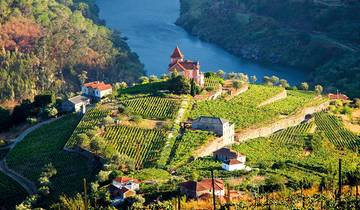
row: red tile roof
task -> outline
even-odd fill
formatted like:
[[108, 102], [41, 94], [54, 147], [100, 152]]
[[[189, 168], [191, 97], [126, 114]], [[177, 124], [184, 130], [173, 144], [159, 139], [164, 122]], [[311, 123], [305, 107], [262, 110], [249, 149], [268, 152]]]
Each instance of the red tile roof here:
[[118, 177], [113, 180], [120, 183], [126, 183], [132, 181], [130, 182], [139, 183], [141, 182], [137, 179], [126, 177]]
[[[212, 190], [212, 180], [210, 179], [205, 179], [199, 182], [190, 181], [182, 183], [181, 182], [181, 186], [188, 189], [189, 190], [198, 192], [200, 191], [204, 191], [208, 190], [208, 191]], [[224, 188], [224, 184], [223, 180], [219, 179], [214, 179], [215, 189], [215, 191], [223, 190]]]
[[243, 163], [242, 162], [236, 159], [231, 159], [225, 162], [227, 165], [235, 165]]
[[349, 97], [343, 94], [334, 94], [330, 93], [329, 95], [328, 93], [328, 97], [332, 100], [339, 100], [337, 99], [344, 100], [348, 100], [349, 98]]
[[225, 147], [223, 148], [222, 148], [212, 153], [215, 155], [219, 155], [228, 157], [226, 158], [228, 159], [237, 159], [235, 158], [246, 156], [238, 152]]
[[173, 52], [171, 56], [171, 58], [184, 58], [184, 55], [183, 55], [178, 47], [176, 47]]
[[106, 84], [103, 82], [97, 81], [93, 81], [95, 82], [91, 82], [83, 84], [83, 86], [88, 87], [95, 89], [98, 89], [102, 91], [105, 90], [112, 89], [112, 88], [111, 84]]

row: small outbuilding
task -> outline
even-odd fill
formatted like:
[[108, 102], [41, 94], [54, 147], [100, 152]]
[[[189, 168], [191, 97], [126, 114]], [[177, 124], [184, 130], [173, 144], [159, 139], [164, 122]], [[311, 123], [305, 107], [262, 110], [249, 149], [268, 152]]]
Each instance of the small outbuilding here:
[[219, 160], [222, 162], [222, 168], [227, 171], [244, 170], [247, 168], [245, 164], [246, 160], [246, 156], [242, 154], [225, 147], [214, 152], [213, 155], [214, 159]]
[[[212, 183], [212, 179], [205, 179], [199, 182], [191, 181], [184, 182], [180, 184], [180, 188], [181, 194], [186, 195], [186, 197], [191, 198], [200, 198], [208, 195], [212, 195], [213, 189]], [[215, 189], [214, 191], [215, 195], [221, 197], [225, 195], [225, 189], [223, 180], [219, 179], [214, 179], [214, 183]]]
[[62, 103], [62, 110], [65, 112], [81, 112], [79, 111], [85, 112], [86, 108], [86, 106], [90, 104], [90, 98], [87, 98], [89, 97], [78, 95], [80, 96], [77, 96], [70, 98], [66, 101]]

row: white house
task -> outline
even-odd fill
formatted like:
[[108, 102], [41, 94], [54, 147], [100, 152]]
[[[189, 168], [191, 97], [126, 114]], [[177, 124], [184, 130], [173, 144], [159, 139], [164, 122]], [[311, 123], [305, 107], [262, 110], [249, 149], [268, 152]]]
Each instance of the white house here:
[[61, 107], [64, 112], [78, 112], [82, 111], [85, 112], [86, 108], [86, 106], [90, 104], [90, 100], [88, 97], [84, 96], [76, 96], [71, 98], [70, 98], [66, 101], [62, 103]]
[[125, 177], [117, 177], [119, 178], [115, 178], [112, 182], [112, 185], [120, 189], [124, 187], [130, 190], [134, 190], [134, 191], [138, 190], [140, 185], [140, 181], [136, 179]]
[[220, 160], [222, 163], [222, 167], [224, 170], [231, 171], [240, 170], [244, 170], [248, 167], [245, 164], [246, 160], [246, 156], [242, 154], [225, 147], [218, 150], [213, 153], [213, 157], [217, 160]]
[[96, 81], [94, 82], [86, 83], [82, 85], [81, 90], [83, 95], [89, 96], [98, 99], [100, 99], [112, 94], [112, 88], [111, 84], [105, 84], [104, 82]]
[[116, 205], [122, 202], [127, 198], [136, 195], [136, 190], [139, 190], [140, 181], [136, 179], [125, 177], [118, 177], [113, 180], [111, 186], [110, 184], [109, 189], [111, 197], [111, 201], [112, 205]]
[[231, 159], [222, 163], [222, 168], [227, 171], [233, 171], [240, 170], [244, 170], [246, 166], [245, 163], [240, 161], [236, 159]]

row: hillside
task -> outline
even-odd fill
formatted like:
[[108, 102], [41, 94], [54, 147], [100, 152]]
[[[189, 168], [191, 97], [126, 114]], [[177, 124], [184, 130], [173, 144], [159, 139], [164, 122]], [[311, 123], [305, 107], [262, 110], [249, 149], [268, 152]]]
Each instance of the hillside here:
[[360, 71], [359, 67], [360, 59], [359, 45], [360, 17], [358, 12], [360, 8], [360, 3], [356, 1], [309, 1], [303, 0], [297, 1], [287, 0], [283, 1], [277, 0], [260, 1], [256, 0], [231, 0], [227, 1], [217, 0], [213, 1], [207, 0], [181, 0], [181, 14], [176, 23], [192, 34], [206, 41], [216, 43], [230, 52], [240, 57], [266, 63], [277, 63], [302, 69], [312, 73], [308, 79], [315, 83], [319, 83], [325, 86], [329, 92], [337, 89], [354, 97], [360, 96]]
[[86, 80], [102, 80], [110, 82], [120, 81], [135, 82], [139, 76], [144, 74], [143, 66], [136, 55], [130, 49], [119, 33], [112, 31], [104, 26], [94, 23], [101, 23], [98, 17], [98, 10], [92, 1], [87, 1], [89, 5], [81, 1], [37, 1], [33, 0], [25, 1], [6, 0], [1, 2], [0, 11], [0, 102], [6, 100], [19, 100], [32, 97], [36, 94], [46, 90], [52, 90], [58, 94], [65, 95], [79, 90], [80, 83]]

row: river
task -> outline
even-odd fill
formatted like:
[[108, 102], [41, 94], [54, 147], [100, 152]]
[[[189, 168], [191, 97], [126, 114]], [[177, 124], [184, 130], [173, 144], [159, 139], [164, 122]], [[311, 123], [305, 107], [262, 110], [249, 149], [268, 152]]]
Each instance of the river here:
[[180, 27], [174, 24], [179, 15], [180, 5], [179, 0], [96, 0], [100, 10], [100, 18], [104, 19], [108, 27], [122, 32], [122, 36], [128, 37], [128, 43], [131, 49], [138, 54], [141, 61], [145, 65], [145, 69], [149, 75], [153, 74], [160, 75], [167, 72], [167, 67], [169, 63], [171, 54], [174, 48], [178, 45], [186, 59], [199, 60], [202, 71], [215, 71], [221, 69], [227, 72], [241, 72], [261, 78], [266, 75], [275, 75], [281, 78], [287, 79], [292, 84], [301, 82], [306, 79], [306, 74], [304, 71], [273, 65], [263, 65], [247, 61], [234, 56], [224, 50], [216, 45], [204, 42], [189, 34]]

